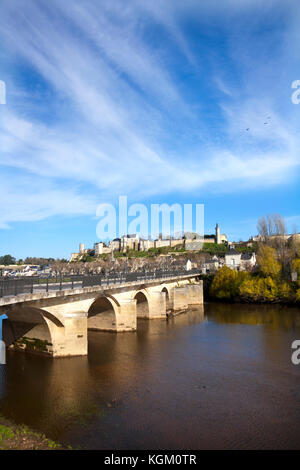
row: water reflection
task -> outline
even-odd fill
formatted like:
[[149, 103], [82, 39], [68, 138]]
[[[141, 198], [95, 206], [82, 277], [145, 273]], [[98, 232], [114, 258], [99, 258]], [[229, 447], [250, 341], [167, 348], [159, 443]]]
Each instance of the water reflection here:
[[88, 357], [52, 359], [9, 352], [7, 366], [0, 367], [0, 412], [18, 422], [23, 422], [67, 444], [89, 448], [118, 449], [153, 448], [236, 448], [299, 447], [298, 426], [300, 416], [299, 369], [290, 363], [290, 344], [295, 335], [300, 338], [299, 310], [285, 307], [212, 304], [206, 304], [205, 309], [198, 308], [168, 320], [138, 320], [137, 332], [120, 334], [89, 332], [89, 353]]
[[207, 303], [205, 309], [205, 313], [212, 320], [222, 323], [235, 323], [253, 325], [267, 325], [275, 329], [283, 329], [288, 330], [298, 328], [300, 327], [300, 307], [287, 307], [283, 305], [264, 305], [240, 304]]

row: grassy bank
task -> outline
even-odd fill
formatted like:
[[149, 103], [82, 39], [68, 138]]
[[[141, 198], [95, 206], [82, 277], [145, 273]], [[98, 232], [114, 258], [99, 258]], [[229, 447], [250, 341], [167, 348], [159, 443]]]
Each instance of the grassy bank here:
[[0, 414], [0, 450], [56, 450], [60, 449], [63, 450], [63, 447], [59, 444], [49, 439], [44, 435], [40, 433], [34, 431], [24, 425], [18, 425], [14, 424], [2, 416]]

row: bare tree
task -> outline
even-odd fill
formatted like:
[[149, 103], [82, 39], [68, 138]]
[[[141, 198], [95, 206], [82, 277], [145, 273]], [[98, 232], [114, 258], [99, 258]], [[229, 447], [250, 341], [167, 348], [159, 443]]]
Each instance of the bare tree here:
[[275, 214], [271, 215], [269, 213], [266, 217], [262, 217], [258, 220], [257, 227], [259, 235], [263, 238], [264, 241], [267, 241], [270, 237], [274, 237], [278, 236], [280, 237], [284, 237], [286, 233], [286, 227], [285, 222], [283, 218], [280, 214]]

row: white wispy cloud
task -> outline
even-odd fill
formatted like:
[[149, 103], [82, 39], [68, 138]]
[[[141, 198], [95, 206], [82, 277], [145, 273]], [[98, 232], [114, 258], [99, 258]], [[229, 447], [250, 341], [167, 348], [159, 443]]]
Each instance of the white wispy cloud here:
[[[211, 133], [205, 112], [201, 107], [201, 90], [194, 86], [191, 94], [189, 82], [182, 79], [176, 51], [180, 54], [180, 64], [196, 78], [204, 72], [200, 46], [196, 49], [186, 34], [186, 21], [205, 23], [207, 14], [221, 17], [217, 2], [171, 1], [157, 3], [135, 0], [125, 2], [109, 0], [78, 2], [17, 0], [4, 3], [0, 19], [0, 37], [15, 66], [16, 72], [7, 101], [0, 124], [0, 138], [1, 144], [0, 165], [23, 173], [25, 177], [19, 179], [17, 192], [13, 180], [6, 180], [1, 189], [9, 197], [10, 203], [1, 217], [3, 227], [16, 220], [35, 220], [57, 214], [92, 213], [97, 203], [108, 200], [119, 193], [134, 194], [136, 198], [179, 191], [233, 191], [243, 187], [263, 187], [284, 182], [299, 164], [298, 145], [298, 125], [288, 119], [295, 110], [279, 109], [272, 93], [272, 86], [266, 86], [264, 73], [251, 76], [246, 84], [215, 75], [218, 65], [213, 68], [213, 75], [204, 78], [215, 83], [224, 95], [215, 104], [221, 118], [218, 140]], [[28, 81], [33, 80], [41, 76], [47, 90], [47, 101], [28, 97]], [[231, 53], [233, 62], [242, 64], [242, 73], [251, 65], [251, 59], [236, 51]], [[227, 5], [232, 13], [237, 14], [240, 2], [228, 0]], [[243, 1], [245, 11], [258, 9], [258, 2]], [[19, 73], [29, 74], [20, 86]], [[283, 57], [276, 57], [276, 63], [284, 63]], [[269, 9], [278, 2], [267, 2]], [[191, 95], [195, 97], [199, 107], [194, 105]], [[53, 106], [47, 115], [47, 107]], [[265, 68], [260, 61], [258, 67]]]
[[[14, 175], [2, 173], [0, 189], [0, 196], [2, 201], [5, 201], [1, 208], [0, 229], [6, 229], [10, 228], [13, 222], [29, 222], [38, 221], [52, 216], [65, 215], [75, 216], [88, 214], [93, 215], [96, 202], [94, 197], [79, 190], [79, 188], [58, 187], [54, 184], [50, 184], [45, 178], [39, 179], [32, 175]], [[13, 180], [13, 192], [12, 187], [11, 180]]]

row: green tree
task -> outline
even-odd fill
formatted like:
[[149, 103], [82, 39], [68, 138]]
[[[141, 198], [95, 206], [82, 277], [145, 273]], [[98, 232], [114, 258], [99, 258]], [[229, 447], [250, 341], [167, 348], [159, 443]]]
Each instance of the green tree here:
[[225, 254], [228, 250], [227, 246], [224, 244], [205, 243], [203, 243], [202, 251], [208, 253], [212, 255], [225, 255]]
[[84, 254], [81, 259], [81, 261], [85, 263], [87, 262], [91, 262], [95, 261], [95, 258], [92, 256], [88, 254]]
[[16, 264], [16, 259], [9, 254], [5, 255], [0, 257], [0, 265], [4, 265], [6, 266]]

